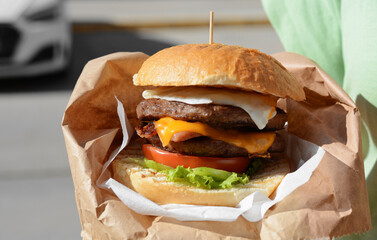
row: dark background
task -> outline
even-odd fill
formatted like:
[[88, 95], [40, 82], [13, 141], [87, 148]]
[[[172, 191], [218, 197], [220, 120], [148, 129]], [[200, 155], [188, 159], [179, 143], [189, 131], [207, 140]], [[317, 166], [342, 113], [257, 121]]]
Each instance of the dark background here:
[[95, 58], [116, 52], [133, 52], [140, 51], [145, 53], [151, 55], [164, 48], [172, 46], [172, 44], [151, 39], [142, 38], [138, 33], [133, 31], [118, 30], [112, 31], [108, 30], [104, 31], [77, 32], [73, 33], [73, 40], [71, 60], [70, 64], [66, 70], [62, 72], [42, 76], [34, 77], [20, 78], [2, 79], [1, 84], [0, 93], [25, 92], [61, 91], [65, 90], [72, 91], [77, 80], [83, 68], [88, 61]]

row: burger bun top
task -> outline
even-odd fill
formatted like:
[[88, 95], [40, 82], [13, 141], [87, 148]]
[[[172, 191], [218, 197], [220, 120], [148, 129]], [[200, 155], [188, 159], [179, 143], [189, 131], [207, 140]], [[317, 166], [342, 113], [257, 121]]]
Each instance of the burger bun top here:
[[273, 95], [279, 97], [286, 97], [291, 98], [297, 101], [301, 101], [305, 99], [305, 94], [301, 85], [276, 59], [255, 49], [250, 49], [237, 46], [233, 46], [215, 43], [216, 44], [189, 44], [176, 46], [162, 50], [153, 55], [144, 62], [140, 70], [134, 77], [134, 84], [140, 86], [199, 86], [222, 87], [256, 92]]

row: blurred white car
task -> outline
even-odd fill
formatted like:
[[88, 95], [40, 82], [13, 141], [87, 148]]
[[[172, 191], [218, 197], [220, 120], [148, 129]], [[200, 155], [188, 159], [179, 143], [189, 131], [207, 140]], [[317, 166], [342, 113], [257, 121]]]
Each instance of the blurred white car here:
[[32, 76], [50, 73], [60, 71], [65, 69], [70, 59], [72, 40], [70, 24], [68, 20], [65, 1], [59, 0], [0, 0], [0, 78], [4, 78], [26, 76]]

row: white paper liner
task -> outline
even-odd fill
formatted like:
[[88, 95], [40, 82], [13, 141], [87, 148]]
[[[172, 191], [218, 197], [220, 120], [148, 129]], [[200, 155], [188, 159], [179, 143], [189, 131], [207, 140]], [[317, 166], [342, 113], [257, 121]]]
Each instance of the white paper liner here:
[[117, 98], [118, 106], [118, 113], [122, 128], [123, 136], [123, 141], [120, 147], [113, 152], [103, 168], [102, 173], [97, 182], [100, 187], [110, 189], [117, 195], [119, 199], [131, 209], [140, 214], [158, 216], [166, 216], [174, 218], [181, 221], [217, 221], [228, 222], [235, 221], [241, 214], [247, 221], [254, 222], [261, 220], [268, 209], [283, 199], [300, 186], [307, 182], [320, 162], [325, 152], [322, 148], [316, 145], [289, 134], [286, 139], [287, 147], [287, 156], [293, 160], [297, 165], [298, 169], [294, 172], [287, 174], [280, 184], [276, 191], [275, 197], [273, 201], [260, 192], [256, 192], [246, 197], [235, 207], [203, 206], [197, 205], [173, 204], [159, 205], [153, 202], [111, 178], [101, 181], [102, 176], [106, 169], [124, 147], [126, 147], [133, 134], [133, 129], [129, 123], [122, 104]]

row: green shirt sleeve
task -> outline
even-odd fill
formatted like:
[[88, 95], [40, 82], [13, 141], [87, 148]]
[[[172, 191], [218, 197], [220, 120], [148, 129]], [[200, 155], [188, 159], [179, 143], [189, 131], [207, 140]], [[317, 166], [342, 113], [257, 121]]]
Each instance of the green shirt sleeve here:
[[333, 1], [323, 0], [308, 1], [284, 0], [279, 1], [265, 0], [263, 3], [268, 16], [277, 33], [284, 47], [287, 51], [294, 52], [307, 56], [318, 63], [331, 77], [341, 85], [344, 77], [344, 71], [342, 51], [340, 12], [340, 0]]
[[377, 106], [377, 1], [373, 0], [356, 1], [352, 0], [281, 0], [277, 1], [269, 0], [262, 0], [265, 10], [283, 45], [287, 51], [299, 53], [316, 61], [349, 95], [353, 99], [360, 110], [362, 126], [362, 138], [365, 172], [372, 219], [372, 230], [365, 234], [345, 237], [343, 239], [377, 239]]

